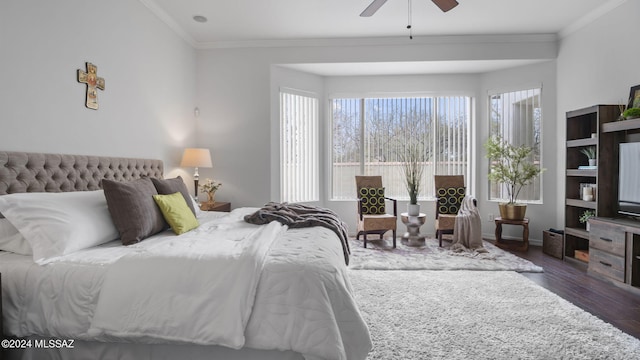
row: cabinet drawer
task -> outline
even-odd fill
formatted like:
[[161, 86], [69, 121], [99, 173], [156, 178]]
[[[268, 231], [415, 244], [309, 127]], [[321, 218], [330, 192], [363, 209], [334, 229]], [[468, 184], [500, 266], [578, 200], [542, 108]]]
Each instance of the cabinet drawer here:
[[589, 271], [593, 271], [617, 281], [624, 282], [625, 280], [625, 260], [623, 256], [618, 256], [596, 249], [591, 249], [590, 252]]
[[612, 253], [612, 254], [625, 257], [625, 245], [626, 241], [625, 238], [626, 234], [625, 229], [626, 228], [605, 222], [601, 222], [592, 220], [590, 223], [589, 242], [589, 247]]

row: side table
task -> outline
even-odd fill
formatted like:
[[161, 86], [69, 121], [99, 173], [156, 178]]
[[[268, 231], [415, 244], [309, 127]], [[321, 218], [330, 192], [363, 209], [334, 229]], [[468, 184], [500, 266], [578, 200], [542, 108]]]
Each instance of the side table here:
[[407, 232], [403, 235], [401, 240], [404, 245], [411, 246], [425, 246], [425, 236], [420, 234], [420, 227], [425, 223], [426, 219], [426, 214], [422, 213], [416, 216], [411, 216], [406, 212], [401, 213], [401, 221], [405, 224], [407, 228]]
[[231, 210], [231, 204], [228, 202], [214, 202], [212, 203], [204, 202], [200, 205], [200, 209], [204, 211], [213, 211], [226, 212], [230, 212]]
[[[521, 220], [513, 220], [505, 219], [498, 217], [494, 219], [496, 226], [495, 232], [496, 244], [494, 244], [500, 248], [513, 250], [520, 251], [528, 251], [529, 242], [528, 238], [529, 234], [529, 219], [525, 218]], [[513, 225], [518, 225], [523, 226], [523, 232], [522, 241], [514, 240], [502, 240], [502, 224]]]

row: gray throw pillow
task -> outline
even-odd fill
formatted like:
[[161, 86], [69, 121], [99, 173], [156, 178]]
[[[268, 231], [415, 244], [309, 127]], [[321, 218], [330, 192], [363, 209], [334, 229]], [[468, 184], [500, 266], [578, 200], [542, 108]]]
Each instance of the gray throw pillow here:
[[167, 226], [160, 210], [153, 199], [153, 195], [157, 195], [156, 189], [152, 182], [149, 178], [144, 178], [131, 181], [121, 182], [104, 179], [102, 183], [109, 211], [113, 221], [120, 235], [123, 244], [128, 245], [136, 243], [163, 230]]
[[150, 178], [157, 191], [161, 195], [169, 195], [178, 192], [180, 192], [194, 215], [197, 215], [191, 199], [187, 188], [182, 178], [179, 176], [172, 179], [164, 179]]

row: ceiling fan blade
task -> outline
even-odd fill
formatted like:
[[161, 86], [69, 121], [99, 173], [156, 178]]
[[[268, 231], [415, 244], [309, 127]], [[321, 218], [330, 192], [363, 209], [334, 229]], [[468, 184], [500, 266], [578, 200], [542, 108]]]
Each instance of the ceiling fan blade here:
[[387, 0], [375, 0], [359, 15], [362, 17], [369, 17], [375, 14], [381, 6], [385, 4]]
[[431, 0], [444, 12], [446, 12], [452, 9], [458, 5], [458, 2], [455, 0]]

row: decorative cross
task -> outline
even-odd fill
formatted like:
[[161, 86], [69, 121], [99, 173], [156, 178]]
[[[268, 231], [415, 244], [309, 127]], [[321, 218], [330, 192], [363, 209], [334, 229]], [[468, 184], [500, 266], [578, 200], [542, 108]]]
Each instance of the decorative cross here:
[[97, 74], [97, 67], [91, 63], [87, 62], [86, 64], [87, 72], [85, 72], [80, 69], [79, 68], [77, 72], [78, 82], [87, 84], [86, 99], [86, 107], [92, 109], [97, 110], [99, 106], [97, 99], [97, 89], [104, 90], [105, 88], [105, 82], [104, 78], [98, 77]]

